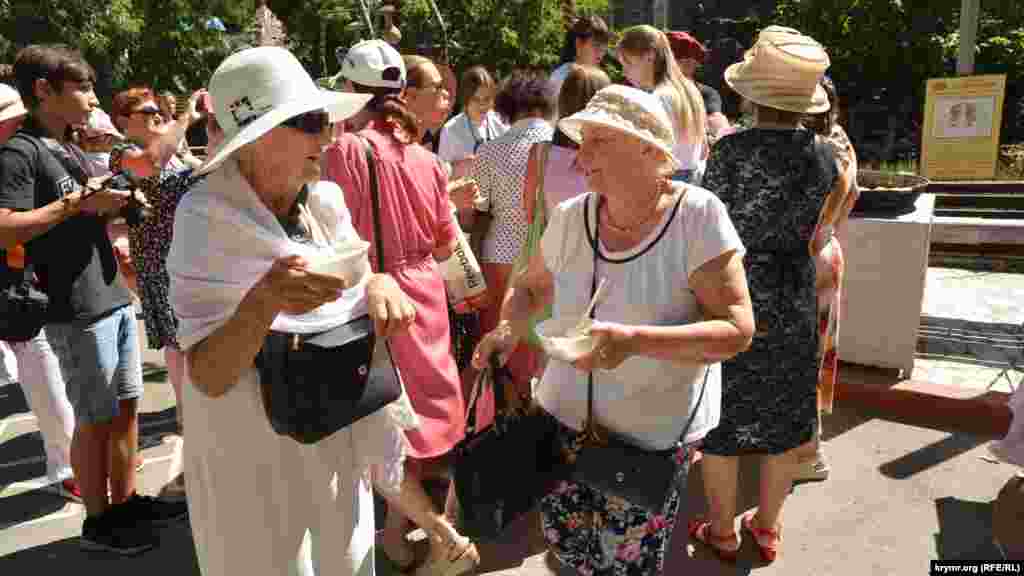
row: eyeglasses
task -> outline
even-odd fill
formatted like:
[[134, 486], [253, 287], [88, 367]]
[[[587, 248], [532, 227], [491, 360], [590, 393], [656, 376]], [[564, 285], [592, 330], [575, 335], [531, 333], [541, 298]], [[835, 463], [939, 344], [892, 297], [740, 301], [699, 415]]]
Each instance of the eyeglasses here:
[[330, 116], [325, 110], [314, 110], [290, 118], [282, 122], [282, 125], [298, 130], [311, 135], [319, 135], [330, 128]]

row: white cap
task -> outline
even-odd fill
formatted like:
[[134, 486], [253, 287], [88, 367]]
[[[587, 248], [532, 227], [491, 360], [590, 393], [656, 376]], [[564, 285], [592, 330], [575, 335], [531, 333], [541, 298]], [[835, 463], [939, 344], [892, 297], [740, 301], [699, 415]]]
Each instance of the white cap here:
[[22, 102], [19, 92], [9, 85], [0, 83], [0, 121], [4, 121], [26, 115], [27, 111]]
[[391, 45], [380, 39], [373, 39], [360, 42], [350, 48], [344, 56], [338, 55], [341, 66], [341, 70], [336, 78], [343, 78], [364, 86], [379, 88], [388, 88], [401, 89], [405, 88], [406, 74], [404, 63], [401, 56]]

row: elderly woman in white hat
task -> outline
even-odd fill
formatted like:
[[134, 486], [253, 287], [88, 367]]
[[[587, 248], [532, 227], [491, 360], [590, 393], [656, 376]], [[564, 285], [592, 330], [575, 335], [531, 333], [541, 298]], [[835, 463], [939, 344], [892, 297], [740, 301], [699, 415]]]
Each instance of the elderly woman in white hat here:
[[[350, 116], [366, 104], [368, 96], [320, 91], [293, 55], [281, 48], [262, 47], [238, 52], [223, 62], [209, 82], [216, 117], [225, 139], [199, 171], [207, 176], [178, 206], [168, 264], [171, 303], [180, 323], [177, 337], [186, 356], [186, 382], [182, 396], [189, 418], [189, 441], [185, 464], [192, 529], [201, 570], [205, 575], [277, 575], [293, 572], [338, 575], [373, 574], [374, 518], [369, 476], [373, 466], [380, 486], [396, 491], [401, 482], [403, 437], [390, 409], [377, 411], [310, 445], [274, 434], [262, 404], [260, 374], [253, 364], [269, 330], [315, 334], [369, 314], [379, 339], [407, 328], [416, 312], [389, 276], [369, 274], [354, 286], [335, 276], [311, 272], [310, 263], [324, 251], [306, 242], [312, 216], [330, 236], [346, 241], [357, 238], [338, 186], [318, 181], [321, 151], [328, 141], [331, 122]], [[344, 386], [348, 383], [324, 371], [324, 386]], [[352, 371], [355, 367], [337, 366], [337, 373]]]
[[763, 31], [743, 61], [726, 69], [725, 81], [754, 105], [754, 127], [720, 139], [712, 152], [703, 184], [725, 203], [748, 252], [745, 264], [759, 329], [750, 349], [723, 364], [722, 422], [704, 441], [702, 469], [710, 517], [690, 523], [690, 536], [708, 545], [722, 560], [733, 561], [740, 544], [735, 528], [738, 456], [749, 453], [762, 456], [758, 510], [744, 515], [740, 526], [755, 538], [763, 562], [775, 560], [781, 540], [781, 510], [792, 483], [798, 447], [811, 441], [817, 421], [816, 390], [819, 369], [815, 257], [824, 243], [816, 228], [833, 223], [823, 221], [823, 208], [839, 177], [832, 150], [826, 142], [801, 124], [803, 116], [828, 111], [830, 102], [819, 82], [830, 63], [822, 45], [790, 28], [771, 27]]
[[595, 421], [642, 450], [674, 450], [678, 481], [657, 513], [581, 481], [564, 482], [542, 501], [544, 535], [558, 559], [582, 574], [659, 574], [676, 516], [693, 448], [719, 422], [719, 362], [747, 348], [755, 326], [742, 263], [744, 249], [721, 202], [703, 188], [669, 180], [678, 164], [673, 154], [674, 128], [657, 96], [625, 86], [610, 86], [598, 91], [584, 110], [559, 121], [559, 127], [581, 146], [578, 155], [590, 192], [560, 204], [551, 215], [545, 234], [525, 273], [514, 281], [503, 307], [499, 326], [484, 337], [473, 358], [479, 368], [496, 352], [504, 360], [526, 334], [530, 315], [553, 303], [554, 318], [580, 318], [599, 278], [608, 280], [604, 298], [596, 307], [590, 332], [595, 348], [572, 364], [550, 360], [537, 390], [537, 402], [558, 422], [561, 443], [572, 446], [588, 413], [588, 389], [592, 380]]

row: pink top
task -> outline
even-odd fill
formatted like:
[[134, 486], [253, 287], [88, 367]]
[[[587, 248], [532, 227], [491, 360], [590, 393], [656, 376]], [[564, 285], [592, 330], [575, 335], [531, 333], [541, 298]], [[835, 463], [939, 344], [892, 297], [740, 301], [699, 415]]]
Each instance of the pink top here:
[[570, 148], [551, 145], [544, 173], [544, 192], [546, 203], [546, 213], [550, 215], [553, 211], [554, 207], [564, 201], [586, 192], [587, 191], [585, 178], [583, 174], [576, 166], [577, 150]]
[[[452, 354], [447, 299], [444, 283], [432, 253], [436, 247], [451, 245], [458, 231], [449, 208], [446, 176], [434, 155], [418, 144], [403, 145], [388, 135], [369, 129], [357, 133], [373, 144], [379, 185], [382, 239], [385, 255], [385, 269], [415, 306], [416, 314], [412, 327], [389, 338], [393, 358], [402, 375], [408, 396], [420, 420], [420, 427], [406, 432], [408, 454], [414, 458], [433, 458], [447, 453], [464, 436], [465, 408], [457, 367]], [[359, 236], [372, 243], [370, 258], [376, 270], [376, 243], [365, 147], [355, 134], [345, 133], [328, 147], [322, 159], [324, 178], [340, 185]]]
[[[414, 264], [431, 255], [435, 247], [450, 245], [458, 231], [450, 211], [447, 190], [447, 176], [433, 154], [420, 145], [404, 145], [374, 130], [368, 129], [357, 133], [371, 142], [376, 153], [381, 211], [381, 223], [385, 236], [385, 268], [389, 271], [404, 264]], [[355, 227], [361, 237], [372, 244], [370, 258], [376, 270], [376, 247], [365, 148], [355, 134], [345, 133], [335, 140], [325, 151], [322, 162], [324, 180], [334, 181], [341, 186]]]

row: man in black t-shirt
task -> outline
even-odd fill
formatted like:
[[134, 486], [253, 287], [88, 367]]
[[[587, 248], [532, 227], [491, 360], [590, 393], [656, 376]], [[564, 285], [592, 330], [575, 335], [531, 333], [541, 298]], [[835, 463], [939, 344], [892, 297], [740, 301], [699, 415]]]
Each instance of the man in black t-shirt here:
[[128, 204], [131, 193], [108, 188], [90, 176], [82, 151], [66, 140], [72, 126], [85, 124], [92, 109], [99, 105], [93, 90], [94, 72], [78, 53], [64, 46], [29, 46], [18, 53], [13, 69], [17, 87], [29, 113], [24, 125], [0, 150], [0, 247], [21, 246], [50, 302], [45, 333], [60, 363], [76, 420], [73, 467], [87, 512], [80, 541], [83, 548], [129, 554], [141, 552], [154, 546], [153, 535], [142, 526], [184, 517], [186, 507], [139, 496], [136, 491], [137, 409], [142, 390], [141, 355], [132, 298], [119, 275], [117, 263], [106, 230], [107, 220]]
[[716, 139], [731, 126], [723, 112], [722, 99], [717, 90], [696, 80], [696, 69], [707, 59], [707, 49], [691, 35], [685, 32], [677, 31], [670, 31], [666, 33], [677, 63], [684, 75], [695, 83], [700, 91], [704, 101], [707, 119], [707, 130], [712, 139]]

